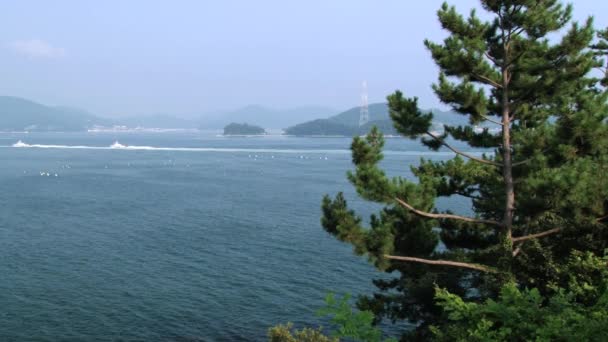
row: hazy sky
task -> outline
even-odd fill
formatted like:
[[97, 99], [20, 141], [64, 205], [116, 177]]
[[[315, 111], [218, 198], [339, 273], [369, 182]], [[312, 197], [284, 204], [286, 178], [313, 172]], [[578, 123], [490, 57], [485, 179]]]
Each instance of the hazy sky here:
[[[0, 94], [25, 97], [42, 103], [81, 107], [99, 115], [130, 115], [160, 113], [191, 115], [254, 104], [260, 104], [278, 108], [305, 105], [319, 105], [342, 109], [358, 104], [362, 79], [368, 81], [370, 102], [381, 101], [395, 89], [401, 89], [408, 95], [418, 95], [424, 107], [438, 106], [429, 85], [436, 80], [437, 71], [422, 43], [424, 38], [439, 40], [444, 36], [435, 17], [442, 0], [322, 0], [290, 1], [286, 0], [156, 1], [147, 0], [135, 1], [112, 0], [96, 1], [20, 1], [4, 2], [0, 14]], [[579, 20], [594, 14], [596, 26], [608, 27], [608, 1], [600, 0], [574, 0], [575, 18]], [[450, 1], [466, 14], [478, 1]]]

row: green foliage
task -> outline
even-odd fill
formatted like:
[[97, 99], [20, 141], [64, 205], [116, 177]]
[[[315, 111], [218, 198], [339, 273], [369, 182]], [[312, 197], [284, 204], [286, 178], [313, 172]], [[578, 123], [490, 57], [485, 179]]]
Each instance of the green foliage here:
[[[588, 257], [602, 255], [608, 244], [608, 178], [601, 176], [608, 172], [608, 94], [604, 68], [600, 78], [596, 68], [603, 68], [608, 49], [608, 30], [596, 31], [591, 22], [571, 23], [572, 8], [556, 0], [536, 1], [482, 0], [482, 6], [493, 18], [488, 21], [481, 20], [473, 10], [466, 18], [445, 3], [438, 12], [439, 23], [449, 34], [442, 42], [424, 41], [440, 70], [438, 82], [432, 87], [439, 99], [468, 120], [468, 125], [446, 125], [443, 133], [432, 132], [433, 113], [420, 111], [416, 97], [407, 97], [400, 90], [388, 96], [389, 112], [397, 131], [406, 138], [418, 139], [432, 150], [448, 147], [454, 139], [473, 147], [483, 147], [492, 151], [478, 159], [453, 148], [459, 155], [448, 161], [421, 160], [419, 165], [410, 167], [416, 180], [387, 176], [380, 166], [384, 139], [378, 129], [372, 129], [366, 137], [354, 137], [351, 147], [354, 170], [346, 175], [361, 198], [383, 206], [378, 213], [371, 215], [368, 224], [350, 208], [343, 194], [323, 198], [323, 228], [340, 240], [353, 245], [356, 254], [366, 256], [378, 269], [397, 275], [392, 279], [374, 280], [379, 292], [359, 300], [358, 307], [375, 313], [375, 319], [408, 320], [419, 327], [410, 337], [421, 339], [430, 337], [430, 325], [438, 329], [452, 321], [436, 303], [434, 287], [444, 289], [461, 300], [464, 308], [505, 297], [504, 304], [528, 307], [537, 299], [545, 307], [549, 298], [558, 298], [566, 290], [571, 304], [581, 309], [597, 302], [602, 282], [595, 259]], [[439, 211], [435, 202], [441, 197], [456, 199], [470, 204], [470, 212]], [[440, 263], [444, 260], [487, 266], [498, 273], [482, 273]], [[432, 261], [436, 265], [395, 261], [395, 255]], [[473, 322], [490, 331], [496, 331], [487, 319]], [[498, 129], [478, 129], [477, 124]], [[586, 262], [572, 263], [577, 256]], [[529, 236], [548, 232], [536, 238]]]
[[292, 324], [280, 325], [271, 328], [268, 333], [270, 342], [338, 342], [342, 337], [349, 341], [372, 342], [397, 342], [392, 338], [382, 339], [382, 331], [373, 326], [374, 318], [373, 312], [353, 310], [350, 303], [350, 295], [348, 294], [338, 299], [331, 293], [326, 296], [325, 300], [326, 306], [316, 312], [318, 316], [327, 316], [331, 317], [330, 322], [335, 328], [330, 338], [322, 333], [322, 328], [315, 329], [305, 328], [301, 330], [294, 330]]
[[373, 326], [374, 316], [372, 312], [368, 311], [356, 311], [351, 309], [350, 300], [350, 296], [348, 294], [337, 300], [333, 294], [328, 294], [325, 300], [326, 306], [318, 311], [318, 315], [323, 316], [332, 316], [330, 322], [337, 328], [332, 334], [333, 337], [347, 338], [354, 341], [371, 342], [379, 342], [383, 341], [388, 342], [396, 341], [390, 338], [383, 340], [381, 330]]
[[[600, 276], [600, 282], [591, 282], [575, 273], [571, 273], [571, 280], [567, 289], [555, 287], [552, 295], [545, 299], [537, 288], [520, 290], [516, 284], [510, 283], [503, 286], [497, 299], [488, 299], [482, 303], [466, 302], [460, 297], [438, 288], [436, 294], [437, 302], [442, 308], [449, 323], [439, 327], [431, 327], [435, 340], [442, 341], [519, 341], [524, 340], [547, 341], [569, 341], [573, 340], [592, 341], [605, 341], [605, 328], [608, 324], [608, 271], [606, 267], [607, 258], [598, 258], [590, 253], [575, 253], [566, 267], [572, 271], [579, 269], [594, 269]], [[589, 300], [585, 304], [579, 301], [581, 294]]]

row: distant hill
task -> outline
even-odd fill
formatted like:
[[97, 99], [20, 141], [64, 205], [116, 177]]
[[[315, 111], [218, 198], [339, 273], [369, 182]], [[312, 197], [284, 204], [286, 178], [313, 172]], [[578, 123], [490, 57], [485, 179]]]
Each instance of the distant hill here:
[[83, 110], [69, 107], [54, 107], [41, 104], [21, 98], [8, 96], [0, 96], [0, 130], [5, 131], [81, 131], [86, 129], [95, 125], [105, 125], [109, 124], [108, 120], [97, 117]]
[[[385, 135], [393, 135], [397, 134], [389, 115], [388, 105], [385, 103], [375, 103], [369, 105], [369, 122], [361, 127], [359, 125], [360, 107], [355, 107], [326, 119], [319, 119], [298, 124], [290, 127], [286, 129], [286, 133], [292, 135], [339, 135], [348, 136], [361, 135], [367, 133], [375, 124]], [[468, 123], [466, 117], [451, 111], [444, 111], [432, 109], [434, 116], [434, 126], [439, 127], [444, 124], [453, 125], [464, 125]]]
[[224, 135], [262, 135], [267, 132], [261, 127], [244, 123], [241, 124], [237, 123], [231, 123], [224, 127]]
[[222, 128], [227, 124], [233, 122], [253, 122], [265, 128], [282, 128], [294, 125], [298, 123], [316, 118], [326, 117], [335, 113], [335, 109], [319, 106], [304, 106], [286, 109], [275, 109], [257, 105], [251, 105], [235, 110], [216, 114], [209, 118], [201, 119], [201, 128]]

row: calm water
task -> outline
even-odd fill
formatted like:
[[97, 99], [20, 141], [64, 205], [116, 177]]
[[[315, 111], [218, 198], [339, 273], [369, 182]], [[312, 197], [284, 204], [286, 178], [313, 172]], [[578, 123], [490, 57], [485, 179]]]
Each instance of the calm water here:
[[[327, 235], [319, 224], [322, 194], [345, 191], [353, 206], [364, 213], [374, 209], [367, 203], [358, 200], [344, 175], [351, 167], [348, 138], [311, 139], [290, 137], [224, 138], [207, 133], [0, 134], [0, 340], [185, 340], [264, 340], [267, 328], [278, 323], [290, 321], [303, 325], [321, 324], [314, 315], [327, 291], [361, 294], [373, 291], [371, 278], [381, 275], [363, 259], [354, 256], [350, 248]], [[389, 151], [384, 164], [391, 174], [409, 175], [409, 165], [422, 157], [445, 158], [450, 154], [430, 154], [412, 141], [391, 139], [386, 143]], [[25, 144], [62, 145], [55, 148], [10, 147], [21, 139]], [[165, 147], [161, 150], [150, 148], [107, 148], [117, 140], [121, 145]]]

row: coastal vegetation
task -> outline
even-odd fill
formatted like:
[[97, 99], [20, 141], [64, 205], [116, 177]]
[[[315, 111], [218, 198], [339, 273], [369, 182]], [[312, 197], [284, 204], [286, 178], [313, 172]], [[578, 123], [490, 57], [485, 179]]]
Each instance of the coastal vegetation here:
[[[383, 207], [367, 221], [350, 208], [342, 192], [322, 200], [322, 227], [330, 234], [353, 247], [355, 254], [366, 257], [377, 269], [393, 276], [373, 280], [378, 292], [358, 299], [357, 309], [374, 315], [374, 321], [410, 322], [416, 328], [400, 336], [401, 340], [487, 341], [545, 340], [601, 340], [608, 318], [607, 266], [608, 238], [608, 181], [603, 176], [608, 170], [608, 74], [606, 70], [607, 32], [594, 29], [592, 18], [582, 23], [571, 22], [572, 7], [555, 0], [481, 0], [481, 6], [492, 18], [486, 22], [473, 11], [465, 17], [445, 3], [438, 11], [439, 22], [449, 35], [442, 42], [424, 41], [440, 71], [437, 83], [432, 86], [438, 98], [468, 122], [461, 125], [446, 124], [442, 134], [432, 131], [433, 112], [420, 110], [416, 97], [408, 97], [399, 90], [388, 96], [389, 113], [395, 128], [403, 137], [418, 139], [431, 150], [450, 149], [456, 156], [443, 162], [424, 159], [410, 169], [416, 180], [388, 176], [382, 167], [384, 135], [373, 127], [365, 137], [354, 137], [351, 147], [354, 170], [346, 176], [362, 199]], [[475, 148], [487, 148], [493, 152], [481, 155], [467, 153], [449, 144], [455, 139]], [[442, 197], [468, 204], [469, 210], [442, 209], [437, 203]], [[493, 125], [497, 130], [474, 130], [474, 125]], [[362, 337], [355, 340], [373, 341]]]

